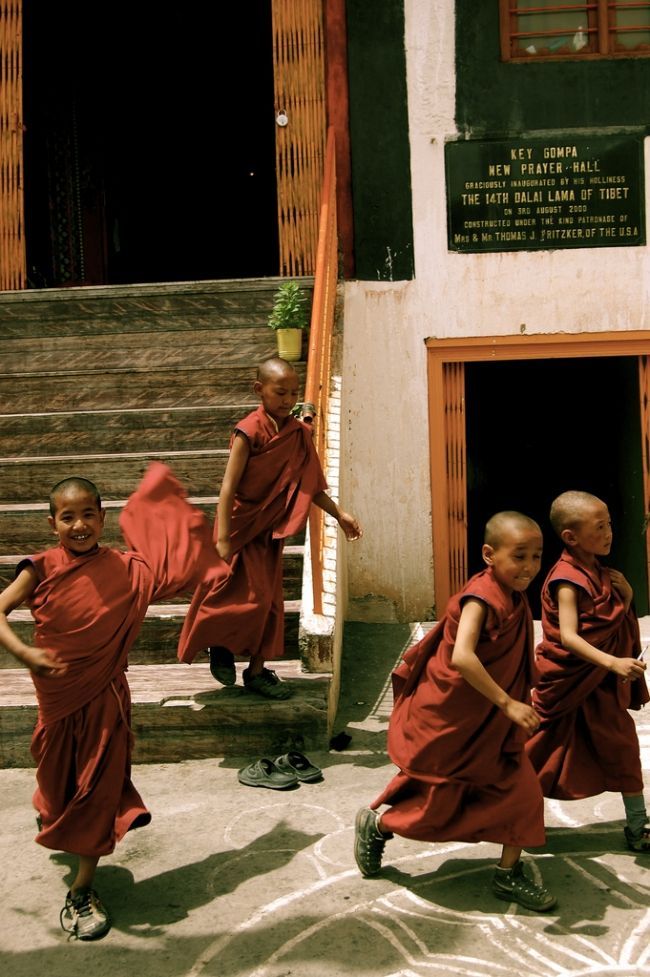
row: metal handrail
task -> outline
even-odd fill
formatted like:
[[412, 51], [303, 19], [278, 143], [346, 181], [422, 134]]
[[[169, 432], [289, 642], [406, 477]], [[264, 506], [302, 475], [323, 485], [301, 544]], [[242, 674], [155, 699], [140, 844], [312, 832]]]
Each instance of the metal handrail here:
[[[314, 426], [314, 442], [320, 458], [325, 461], [326, 426], [329, 396], [332, 344], [338, 273], [338, 236], [337, 232], [335, 143], [334, 128], [329, 127], [327, 137], [323, 185], [321, 200], [313, 297], [306, 373], [304, 418], [312, 417]], [[310, 546], [314, 613], [323, 614], [323, 569], [324, 525], [323, 510], [312, 505], [309, 520]]]

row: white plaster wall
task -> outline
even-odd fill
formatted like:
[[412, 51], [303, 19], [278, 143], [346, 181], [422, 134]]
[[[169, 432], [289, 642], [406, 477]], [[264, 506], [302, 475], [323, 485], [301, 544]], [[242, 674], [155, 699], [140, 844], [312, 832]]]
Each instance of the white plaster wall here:
[[[455, 137], [454, 0], [405, 0], [407, 73], [416, 278], [411, 282], [348, 282], [345, 293], [344, 348], [344, 422], [347, 426], [342, 484], [344, 503], [357, 514], [366, 532], [363, 541], [349, 552], [348, 574], [352, 609], [355, 599], [375, 594], [393, 601], [397, 617], [406, 621], [426, 617], [433, 595], [425, 338], [467, 336], [650, 329], [650, 255], [648, 247], [579, 249], [470, 255], [448, 252], [444, 164], [444, 141]], [[646, 199], [648, 195], [649, 147], [646, 139]]]

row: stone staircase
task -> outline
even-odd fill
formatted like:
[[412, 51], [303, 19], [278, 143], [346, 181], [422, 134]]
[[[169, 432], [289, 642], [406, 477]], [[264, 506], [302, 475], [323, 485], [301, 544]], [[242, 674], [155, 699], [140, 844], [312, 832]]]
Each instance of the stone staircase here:
[[[258, 403], [252, 390], [256, 363], [275, 352], [275, 337], [266, 324], [278, 279], [85, 288], [0, 293], [0, 584], [7, 585], [20, 558], [52, 544], [45, 501], [51, 485], [68, 474], [79, 473], [98, 483], [107, 512], [104, 545], [123, 545], [118, 526], [119, 511], [153, 457], [169, 464], [188, 490], [192, 502], [213, 518], [233, 423]], [[286, 702], [269, 702], [244, 691], [241, 685], [226, 690], [212, 680], [206, 658], [188, 666], [176, 662], [176, 643], [188, 603], [151, 605], [130, 659], [129, 678], [133, 696], [133, 726], [136, 739], [135, 760], [160, 762], [231, 754], [261, 756], [291, 749], [322, 749], [327, 741], [329, 675], [305, 672], [298, 657], [298, 632], [304, 539], [290, 539], [285, 549], [286, 658], [276, 664], [278, 673], [294, 686], [294, 696]], [[29, 742], [37, 711], [30, 677], [5, 651], [0, 652], [0, 767], [30, 765]], [[10, 616], [13, 626], [29, 641], [33, 627], [29, 611], [21, 608]], [[304, 379], [304, 363], [296, 366]]]

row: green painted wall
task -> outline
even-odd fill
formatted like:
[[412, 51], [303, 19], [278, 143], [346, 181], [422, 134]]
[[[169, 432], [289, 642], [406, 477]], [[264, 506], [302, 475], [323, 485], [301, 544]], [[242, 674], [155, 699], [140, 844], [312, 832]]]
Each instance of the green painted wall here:
[[510, 134], [539, 129], [606, 127], [644, 127], [650, 123], [650, 58], [611, 59], [517, 64], [503, 63], [500, 58], [498, 0], [456, 0], [456, 46], [457, 68], [456, 116], [459, 131], [475, 136]]
[[347, 0], [349, 92], [356, 277], [365, 280], [403, 280], [414, 276], [410, 167], [407, 104], [403, 0]]

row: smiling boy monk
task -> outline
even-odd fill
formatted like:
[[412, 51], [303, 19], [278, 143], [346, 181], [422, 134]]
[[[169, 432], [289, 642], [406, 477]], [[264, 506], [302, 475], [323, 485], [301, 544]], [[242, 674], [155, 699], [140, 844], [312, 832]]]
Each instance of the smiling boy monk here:
[[326, 483], [313, 442], [311, 428], [291, 415], [298, 399], [299, 379], [290, 363], [275, 356], [259, 365], [254, 390], [261, 400], [260, 406], [237, 424], [232, 435], [230, 453], [219, 497], [214, 536], [220, 564], [196, 589], [179, 641], [178, 658], [191, 663], [199, 651], [209, 649], [211, 673], [224, 685], [234, 685], [236, 678], [234, 655], [249, 656], [249, 664], [242, 674], [245, 688], [272, 700], [291, 696], [291, 687], [281, 682], [274, 671], [265, 667], [264, 662], [284, 655], [284, 603], [282, 583], [282, 559], [284, 540], [304, 529], [312, 502], [336, 519], [348, 540], [360, 539], [362, 532], [355, 518], [340, 509], [325, 492]]
[[556, 498], [550, 510], [550, 521], [566, 548], [546, 578], [542, 592], [542, 618], [543, 640], [537, 650], [538, 681], [533, 694], [533, 704], [541, 719], [539, 731], [527, 742], [527, 753], [539, 776], [544, 796], [565, 800], [589, 797], [608, 791], [622, 792], [627, 821], [624, 831], [627, 847], [636, 852], [650, 852], [650, 828], [647, 824], [639, 744], [634, 722], [627, 709], [639, 709], [649, 698], [644, 673], [647, 664], [639, 660], [640, 646], [638, 623], [631, 605], [633, 590], [621, 572], [603, 566], [598, 559], [609, 554], [612, 543], [612, 526], [606, 504], [588, 492], [568, 491]]
[[[388, 732], [388, 752], [400, 771], [369, 808], [361, 808], [356, 817], [355, 858], [364, 877], [379, 872], [384, 845], [393, 834], [424, 841], [495, 842], [504, 847], [491, 884], [496, 897], [542, 912], [553, 908], [557, 899], [525, 875], [520, 857], [523, 847], [544, 844], [543, 800], [537, 779], [523, 749], [525, 737], [538, 728], [539, 719], [529, 703], [533, 664], [532, 618], [524, 591], [541, 568], [542, 536], [538, 525], [531, 518], [511, 510], [495, 514], [487, 523], [482, 555], [488, 568], [472, 577], [460, 593], [450, 599], [445, 616], [431, 632], [406, 654], [393, 676], [395, 701]], [[376, 810], [382, 805], [390, 805], [381, 815]]]
[[[166, 466], [152, 462], [138, 490], [130, 498], [119, 520], [127, 543], [140, 552], [123, 552], [99, 545], [105, 518], [98, 489], [90, 480], [75, 476], [60, 481], [51, 491], [49, 523], [60, 544], [20, 562], [13, 582], [0, 594], [0, 644], [31, 671], [38, 702], [38, 717], [30, 748], [37, 765], [37, 788], [33, 798], [40, 830], [35, 841], [48, 848], [78, 855], [78, 868], [60, 916], [61, 926], [80, 940], [100, 939], [111, 927], [109, 916], [92, 886], [99, 857], [109, 854], [128, 830], [148, 824], [151, 817], [131, 780], [130, 692], [126, 677], [127, 658], [150, 604], [192, 587], [214, 559], [209, 526], [203, 515], [187, 503], [184, 490]], [[24, 602], [28, 603], [35, 621], [35, 644], [27, 646], [13, 631], [6, 617]]]

